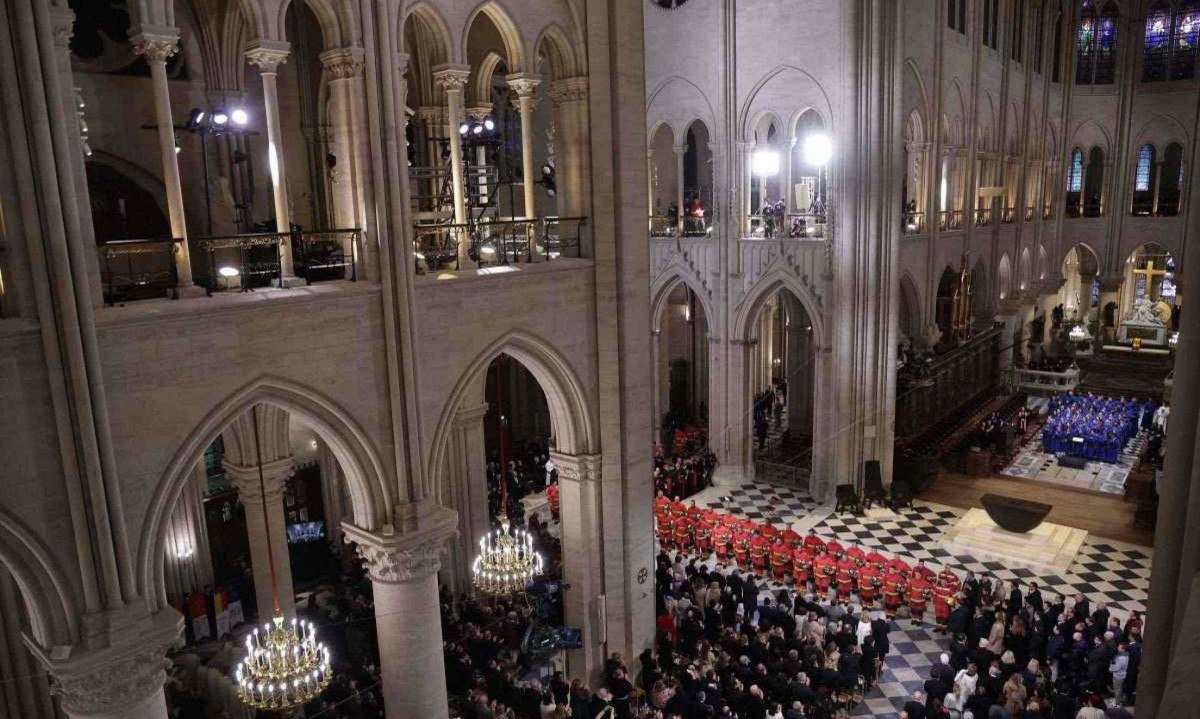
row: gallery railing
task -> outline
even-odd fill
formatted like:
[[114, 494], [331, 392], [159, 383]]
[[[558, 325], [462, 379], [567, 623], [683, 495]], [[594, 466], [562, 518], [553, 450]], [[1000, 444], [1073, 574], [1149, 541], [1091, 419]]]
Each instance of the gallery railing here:
[[993, 212], [991, 208], [977, 208], [974, 212], [974, 220], [975, 226], [985, 226], [991, 224], [993, 216]]
[[308, 283], [332, 280], [357, 280], [357, 260], [360, 250], [361, 230], [357, 228], [344, 229], [254, 233], [204, 237], [197, 240], [197, 245], [207, 256], [208, 276], [203, 283], [209, 296], [215, 291], [230, 290], [250, 291], [257, 288], [284, 284], [282, 253], [286, 243], [292, 250], [294, 273]]
[[171, 238], [111, 240], [98, 246], [104, 303], [110, 306], [124, 302], [164, 297], [177, 298], [178, 275], [175, 260], [179, 239]]
[[963, 214], [963, 210], [943, 210], [938, 213], [939, 230], [944, 231], [962, 229]]
[[747, 237], [751, 239], [766, 238], [821, 239], [826, 238], [827, 224], [827, 216], [823, 213], [788, 213], [781, 215], [767, 215], [757, 214], [748, 216], [749, 226]]
[[678, 228], [676, 222], [665, 216], [650, 216], [648, 219], [650, 237], [674, 237], [677, 233]]
[[1013, 207], [1006, 207], [1002, 209], [1001, 218], [1001, 223], [1007, 224], [1016, 222], [1017, 216], [1017, 208]]
[[542, 218], [465, 223], [452, 223], [417, 225], [414, 229], [414, 248], [417, 274], [423, 274], [430, 271], [467, 269], [458, 267], [458, 248], [460, 240], [466, 243], [468, 259], [478, 268], [510, 263], [548, 261], [562, 257], [580, 257], [588, 218], [551, 216]]
[[905, 234], [920, 234], [926, 231], [925, 212], [906, 212], [903, 216], [902, 232]]

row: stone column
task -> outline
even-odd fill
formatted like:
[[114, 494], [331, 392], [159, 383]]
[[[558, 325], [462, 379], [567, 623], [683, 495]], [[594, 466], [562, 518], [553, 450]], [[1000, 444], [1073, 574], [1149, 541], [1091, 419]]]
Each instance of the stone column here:
[[552, 82], [549, 88], [549, 95], [554, 108], [556, 152], [557, 163], [556, 170], [557, 193], [562, 200], [558, 210], [565, 216], [582, 216], [591, 214], [590, 154], [588, 120], [588, 77], [580, 76], [566, 78]]
[[536, 217], [535, 192], [535, 169], [533, 156], [534, 146], [533, 113], [536, 99], [535, 91], [540, 82], [540, 77], [527, 73], [509, 75], [506, 79], [508, 85], [517, 95], [518, 112], [520, 116], [522, 159], [524, 214], [526, 218]]
[[323, 507], [326, 524], [327, 540], [334, 548], [341, 543], [340, 527], [343, 520], [347, 518], [346, 504], [343, 500], [344, 477], [336, 458], [323, 440], [318, 440], [318, 463], [321, 482]]
[[[226, 460], [224, 465], [228, 478], [239, 489], [239, 498], [244, 507], [259, 620], [264, 621], [273, 616], [275, 599], [285, 616], [291, 616], [296, 608], [286, 531], [286, 521], [283, 498], [287, 480], [294, 473], [295, 461], [291, 456], [265, 463], [262, 467], [261, 484], [258, 465], [235, 465]], [[271, 569], [273, 557], [274, 577]]]
[[[323, 52], [318, 55], [328, 79], [330, 94], [330, 149], [337, 161], [336, 165], [325, 170], [331, 190], [334, 222], [338, 228], [364, 228], [366, 210], [364, 197], [366, 178], [364, 143], [366, 139], [362, 103], [362, 78], [365, 50], [358, 47], [344, 47]], [[359, 271], [369, 269], [368, 276], [377, 277], [373, 244], [353, 248], [347, 238], [342, 251], [348, 256], [357, 251], [371, 256], [355, 256], [356, 262], [360, 262]]]
[[[447, 107], [447, 130], [450, 153], [451, 173], [453, 196], [454, 223], [461, 225], [467, 222], [466, 207], [466, 193], [463, 160], [463, 151], [458, 127], [464, 121], [464, 89], [470, 75], [469, 67], [455, 65], [443, 65], [434, 70], [434, 79], [445, 92]], [[467, 233], [459, 231], [458, 236], [458, 269], [467, 269], [471, 262], [469, 257], [470, 239]]]
[[751, 140], [738, 143], [741, 150], [741, 171], [743, 179], [742, 208], [742, 214], [741, 223], [743, 236], [748, 236], [750, 228], [750, 215], [754, 214], [756, 208], [752, 207], [753, 191], [753, 156], [755, 145]]
[[180, 241], [176, 248], [175, 259], [179, 289], [197, 296], [199, 288], [193, 285], [188, 238], [176, 147], [176, 142], [166, 69], [166, 60], [178, 50], [179, 35], [177, 28], [151, 28], [140, 25], [138, 33], [131, 38], [135, 51], [145, 57], [150, 67], [154, 95], [155, 117], [162, 170], [172, 237]]
[[458, 535], [451, 545], [448, 580], [456, 592], [470, 592], [472, 585], [471, 565], [478, 549], [477, 541], [491, 528], [488, 503], [487, 462], [483, 423], [488, 407], [486, 402], [474, 406], [460, 408], [455, 417], [447, 459], [454, 508], [458, 513]]
[[448, 709], [437, 576], [445, 543], [455, 532], [456, 517], [454, 511], [439, 509], [419, 519], [417, 529], [402, 535], [387, 527], [380, 533], [369, 532], [349, 524], [345, 525], [347, 539], [355, 543], [372, 582], [385, 714], [388, 719], [444, 719], [450, 713]]
[[16, 582], [7, 569], [0, 568], [0, 687], [0, 716], [15, 719], [53, 719], [57, 716], [51, 697], [49, 679], [44, 669], [38, 664], [25, 645], [23, 636], [29, 627], [23, 600]]
[[787, 224], [786, 214], [795, 211], [794, 204], [794, 185], [793, 170], [795, 150], [798, 138], [791, 136], [785, 144], [787, 148], [785, 171], [785, 182], [782, 189], [785, 211], [784, 227], [780, 228], [785, 235], [788, 229]]
[[167, 529], [166, 548], [164, 562], [164, 577], [168, 598], [176, 599], [212, 583], [213, 573], [203, 501], [203, 493], [207, 485], [207, 474], [203, 461], [196, 463], [191, 479], [183, 489]]
[[676, 193], [677, 219], [676, 236], [682, 236], [684, 228], [684, 162], [686, 151], [686, 142], [681, 142], [673, 146], [676, 162]]
[[175, 610], [169, 609], [135, 618], [109, 616], [110, 643], [102, 648], [92, 649], [73, 648], [68, 659], [62, 660], [38, 647], [30, 647], [50, 672], [54, 682], [53, 692], [60, 696], [60, 709], [71, 719], [169, 719], [163, 687], [170, 661], [165, 658], [166, 651], [179, 640], [182, 630], [182, 617]]
[[[551, 458], [559, 471], [562, 545], [563, 551], [563, 579], [571, 588], [564, 593], [564, 610], [566, 626], [581, 628], [583, 648], [568, 651], [567, 672], [571, 677], [593, 682], [598, 680], [605, 656], [604, 645], [608, 638], [607, 629], [600, 620], [608, 615], [604, 610], [604, 530], [601, 524], [602, 508], [601, 459], [599, 455], [567, 455], [551, 450]], [[621, 635], [619, 630], [613, 632], [614, 638]]]
[[656, 444], [661, 441], [662, 409], [662, 394], [664, 387], [661, 344], [662, 340], [662, 330], [654, 327], [651, 331], [652, 380], [651, 409], [651, 433], [652, 441]]

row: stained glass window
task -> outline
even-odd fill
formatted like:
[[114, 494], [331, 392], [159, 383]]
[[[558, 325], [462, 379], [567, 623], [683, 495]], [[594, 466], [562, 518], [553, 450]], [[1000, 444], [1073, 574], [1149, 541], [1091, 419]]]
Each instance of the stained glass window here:
[[1149, 215], [1153, 212], [1154, 184], [1156, 180], [1155, 172], [1156, 152], [1154, 146], [1146, 143], [1139, 148], [1135, 167], [1134, 190], [1132, 201], [1132, 215]]
[[1110, 84], [1114, 82], [1117, 32], [1117, 6], [1112, 2], [1107, 2], [1098, 12], [1092, 0], [1083, 0], [1078, 34], [1076, 83], [1085, 85], [1096, 84]]
[[1080, 192], [1082, 188], [1082, 149], [1076, 148], [1072, 153], [1067, 179], [1067, 192]]
[[1152, 168], [1154, 160], [1154, 147], [1148, 144], [1142, 146], [1139, 150], [1135, 176], [1135, 191], [1140, 192], [1151, 191]]
[[1196, 0], [1189, 0], [1178, 4], [1173, 19], [1174, 33], [1171, 54], [1170, 79], [1189, 79], [1195, 77], [1198, 44], [1200, 44], [1200, 3]]
[[1153, 81], [1166, 79], [1170, 45], [1172, 16], [1169, 4], [1164, 0], [1160, 0], [1148, 12], [1145, 29], [1143, 68], [1142, 81]]

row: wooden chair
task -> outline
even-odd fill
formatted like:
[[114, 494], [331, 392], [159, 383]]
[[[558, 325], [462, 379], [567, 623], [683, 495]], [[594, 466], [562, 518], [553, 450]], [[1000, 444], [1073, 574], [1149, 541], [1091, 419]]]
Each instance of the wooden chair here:
[[835, 512], [839, 512], [848, 510], [855, 514], [862, 513], [862, 505], [859, 496], [852, 484], [839, 484], [836, 488], [836, 496]]
[[865, 475], [863, 499], [863, 509], [869, 509], [874, 503], [883, 506], [888, 501], [888, 494], [882, 483], [880, 463], [876, 460], [868, 460], [865, 464]]

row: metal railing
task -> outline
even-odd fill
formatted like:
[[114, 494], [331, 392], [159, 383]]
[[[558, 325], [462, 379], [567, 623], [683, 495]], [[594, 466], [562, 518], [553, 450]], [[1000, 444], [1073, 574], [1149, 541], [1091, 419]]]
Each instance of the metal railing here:
[[177, 299], [178, 274], [175, 261], [179, 238], [146, 238], [108, 241], [98, 246], [101, 269], [102, 292], [104, 303], [110, 306], [123, 302], [165, 297]]
[[991, 208], [978, 208], [974, 210], [974, 223], [976, 227], [992, 224], [993, 212]]
[[648, 219], [650, 237], [674, 237], [678, 231], [677, 223], [673, 221], [667, 216], [650, 216]]
[[905, 234], [919, 234], [926, 231], [925, 212], [905, 212], [902, 221], [902, 232]]
[[748, 238], [781, 238], [804, 239], [822, 239], [826, 237], [827, 217], [824, 213], [789, 213], [784, 215], [771, 215], [753, 214], [748, 216], [749, 225]]
[[1017, 208], [1013, 207], [1006, 207], [1002, 209], [1001, 218], [1001, 223], [1008, 224], [1016, 222], [1017, 216]]
[[962, 228], [964, 212], [961, 210], [943, 210], [938, 213], [939, 230], [943, 231], [952, 230], [957, 230]]
[[561, 257], [580, 257], [587, 217], [550, 217], [529, 219], [495, 220], [485, 222], [429, 224], [415, 226], [414, 248], [417, 275], [432, 271], [467, 269], [458, 267], [458, 248], [460, 239], [467, 244], [467, 255], [476, 268], [523, 262], [549, 261]]
[[293, 268], [297, 277], [302, 277], [306, 283], [345, 279], [356, 282], [361, 232], [358, 228], [343, 229], [253, 233], [205, 237], [197, 240], [197, 246], [208, 255], [208, 276], [203, 283], [208, 294], [223, 290], [249, 291], [274, 284], [282, 286], [284, 281], [282, 255], [285, 242], [293, 249]]
[[682, 233], [677, 222], [666, 216], [650, 216], [648, 220], [649, 226], [649, 236], [654, 237], [674, 237], [678, 236], [689, 237], [699, 237], [708, 235], [710, 227], [706, 218], [693, 216], [685, 216], [682, 220]]
[[1042, 208], [1042, 219], [1047, 220], [1052, 219], [1054, 215], [1053, 210], [1053, 206], [1049, 203], [1045, 203]]

